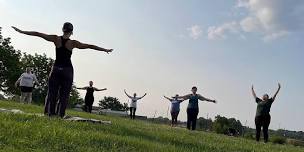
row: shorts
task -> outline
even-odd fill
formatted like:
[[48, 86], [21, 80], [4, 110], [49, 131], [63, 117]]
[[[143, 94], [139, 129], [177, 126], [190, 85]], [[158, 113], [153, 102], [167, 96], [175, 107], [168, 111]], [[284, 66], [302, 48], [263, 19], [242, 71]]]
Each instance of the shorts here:
[[29, 93], [33, 91], [33, 87], [20, 86], [21, 93], [22, 92], [24, 92]]

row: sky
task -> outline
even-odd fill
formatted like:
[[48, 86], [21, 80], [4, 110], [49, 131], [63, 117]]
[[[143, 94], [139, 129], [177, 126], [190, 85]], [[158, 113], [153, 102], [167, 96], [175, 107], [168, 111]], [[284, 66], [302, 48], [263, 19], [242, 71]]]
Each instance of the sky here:
[[[0, 26], [5, 37], [11, 37], [12, 44], [15, 48], [31, 54], [36, 53], [40, 54], [45, 53], [50, 57], [55, 58], [55, 48], [53, 44], [38, 38], [18, 34], [9, 27], [13, 25], [23, 30], [31, 30], [51, 34], [62, 34], [61, 29], [64, 22], [71, 22], [74, 26], [74, 34], [71, 38], [83, 42], [114, 49], [114, 53], [108, 54], [91, 50], [73, 50], [72, 60], [74, 67], [74, 82], [78, 87], [87, 86], [90, 80], [94, 80], [94, 86], [98, 88], [109, 88], [103, 92], [95, 92], [95, 105], [105, 96], [113, 96], [119, 98], [121, 102], [128, 103], [128, 99], [123, 92], [125, 88], [130, 95], [135, 92], [139, 95], [148, 94], [144, 99], [138, 102], [137, 114], [152, 117], [157, 116], [169, 117], [168, 110], [170, 103], [164, 99], [163, 95], [172, 96], [176, 94], [183, 95], [189, 94], [192, 86], [198, 86], [198, 93], [208, 98], [218, 100], [217, 104], [203, 102], [199, 103], [200, 110], [199, 117], [213, 118], [217, 115], [239, 119], [245, 125], [254, 127], [254, 120], [256, 104], [251, 94], [251, 86], [253, 83], [259, 97], [266, 93], [273, 95], [277, 88], [278, 81], [282, 84], [282, 89], [271, 109], [272, 121], [270, 128], [275, 129], [304, 130], [303, 114], [304, 100], [302, 95], [304, 91], [304, 73], [303, 69], [304, 61], [303, 41], [304, 23], [304, 0], [298, 0], [187, 0], [156, 0], [152, 1], [146, 0], [137, 1], [131, 0], [92, 0], [88, 1], [74, 0], [0, 0]], [[181, 104], [180, 120], [186, 120], [186, 114], [187, 100]], [[86, 92], [80, 91], [83, 97]]]

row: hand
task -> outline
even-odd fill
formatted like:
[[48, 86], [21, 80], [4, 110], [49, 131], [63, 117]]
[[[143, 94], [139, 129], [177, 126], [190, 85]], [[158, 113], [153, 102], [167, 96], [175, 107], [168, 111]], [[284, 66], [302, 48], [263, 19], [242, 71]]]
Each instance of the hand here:
[[281, 88], [281, 84], [279, 82], [278, 84], [278, 88]]
[[254, 87], [253, 84], [251, 88], [252, 88], [253, 91]]
[[107, 90], [107, 88], [104, 88], [104, 90]]
[[13, 29], [18, 32], [21, 32], [21, 30], [13, 26], [12, 27]]
[[213, 103], [217, 103], [217, 101], [215, 100], [213, 100]]
[[112, 49], [105, 49], [105, 52], [108, 53], [112, 52], [114, 50]]
[[16, 89], [18, 86], [18, 84], [16, 82], [15, 85]]

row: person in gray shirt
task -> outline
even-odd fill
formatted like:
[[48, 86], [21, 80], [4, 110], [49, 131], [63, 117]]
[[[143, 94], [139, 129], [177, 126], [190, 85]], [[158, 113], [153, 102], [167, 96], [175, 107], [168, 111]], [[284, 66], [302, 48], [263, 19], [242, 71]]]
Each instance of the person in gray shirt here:
[[170, 111], [172, 119], [171, 124], [172, 127], [177, 126], [177, 120], [180, 110], [180, 103], [184, 101], [183, 99], [179, 99], [179, 95], [177, 94], [178, 95], [174, 95], [176, 96], [171, 98], [164, 96], [164, 98], [168, 99], [171, 103], [171, 109]]

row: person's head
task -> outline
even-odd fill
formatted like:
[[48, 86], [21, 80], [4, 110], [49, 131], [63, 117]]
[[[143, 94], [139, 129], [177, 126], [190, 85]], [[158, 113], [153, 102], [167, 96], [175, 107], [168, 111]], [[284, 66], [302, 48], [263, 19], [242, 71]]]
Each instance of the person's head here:
[[31, 70], [33, 70], [29, 67], [27, 67], [26, 70], [27, 73], [31, 73]]
[[269, 95], [268, 94], [264, 94], [262, 98], [263, 101], [267, 101], [269, 99]]
[[135, 97], [138, 95], [135, 93], [132, 95]]
[[69, 37], [73, 34], [73, 25], [69, 22], [65, 22], [67, 23], [64, 23], [62, 30], [64, 34], [65, 35]]
[[193, 94], [196, 94], [197, 90], [197, 87], [195, 86], [193, 86], [191, 91], [192, 91]]
[[93, 84], [93, 81], [89, 81], [89, 84], [92, 88]]
[[177, 93], [174, 97], [175, 100], [177, 100], [179, 96]]

